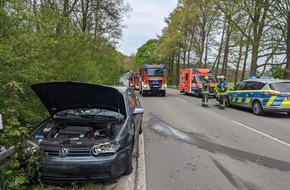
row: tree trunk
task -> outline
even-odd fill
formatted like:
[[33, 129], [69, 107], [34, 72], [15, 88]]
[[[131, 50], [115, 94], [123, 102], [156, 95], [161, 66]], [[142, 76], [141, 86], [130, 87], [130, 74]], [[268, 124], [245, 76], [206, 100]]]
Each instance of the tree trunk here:
[[229, 51], [229, 45], [231, 33], [229, 24], [228, 22], [226, 36], [225, 48], [223, 60], [222, 67], [222, 73], [226, 78], [227, 70], [228, 61]]
[[185, 68], [190, 68], [190, 56], [191, 48], [188, 48], [187, 55], [187, 67]]
[[286, 40], [287, 48], [286, 57], [287, 57], [285, 70], [284, 77], [286, 79], [290, 79], [290, 10], [288, 10], [287, 19], [287, 42]]
[[177, 61], [176, 66], [176, 73], [175, 80], [176, 78], [175, 83], [175, 85], [179, 85], [179, 76], [180, 68], [179, 70], [180, 64], [180, 52], [181, 54], [180, 50], [180, 46], [178, 49]]
[[[245, 51], [245, 56], [244, 60], [242, 73], [241, 80], [242, 82], [245, 78], [245, 75], [247, 63], [248, 55], [249, 46], [249, 42], [248, 40]], [[249, 32], [250, 34], [250, 31]]]
[[221, 35], [221, 40], [218, 53], [217, 58], [217, 63], [215, 68], [214, 71], [215, 74], [214, 75], [216, 78], [218, 75], [220, 63], [220, 59], [223, 47], [224, 39], [225, 32], [226, 26], [226, 18], [223, 25], [222, 37]]
[[205, 29], [205, 23], [202, 23], [201, 32], [201, 39], [202, 37], [201, 42], [200, 52], [199, 59], [199, 67], [202, 67], [203, 63], [202, 63], [204, 51], [205, 45], [205, 38], [206, 34]]
[[236, 70], [235, 72], [234, 85], [237, 84], [238, 77], [239, 73], [239, 68], [242, 56], [243, 42], [243, 35], [241, 35], [240, 41], [239, 56], [237, 62]]
[[252, 45], [251, 63], [250, 68], [250, 76], [252, 75], [256, 76], [257, 64], [258, 56], [259, 50], [258, 52], [259, 46], [259, 37], [257, 32], [257, 28], [254, 28], [254, 37]]
[[209, 36], [209, 32], [208, 30], [206, 37], [205, 48], [205, 50], [204, 55], [205, 53], [204, 60], [204, 67], [208, 67], [207, 64], [208, 50], [208, 44]]

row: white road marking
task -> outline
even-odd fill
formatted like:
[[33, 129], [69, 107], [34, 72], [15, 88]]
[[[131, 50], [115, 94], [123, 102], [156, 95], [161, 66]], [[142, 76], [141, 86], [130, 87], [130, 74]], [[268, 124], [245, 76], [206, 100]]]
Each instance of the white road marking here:
[[147, 189], [146, 178], [146, 174], [145, 157], [145, 153], [144, 136], [144, 131], [143, 133], [139, 135], [138, 153], [136, 169], [137, 171], [135, 175], [136, 175], [136, 182], [135, 188], [137, 188], [137, 190], [145, 190]]
[[287, 146], [290, 147], [290, 144], [275, 137], [269, 135], [258, 130], [252, 128], [236, 121], [232, 120], [233, 122], [245, 128], [253, 131], [257, 133], [267, 137], [277, 142]]
[[176, 97], [175, 96], [176, 99], [183, 102], [188, 103], [188, 102], [180, 98]]

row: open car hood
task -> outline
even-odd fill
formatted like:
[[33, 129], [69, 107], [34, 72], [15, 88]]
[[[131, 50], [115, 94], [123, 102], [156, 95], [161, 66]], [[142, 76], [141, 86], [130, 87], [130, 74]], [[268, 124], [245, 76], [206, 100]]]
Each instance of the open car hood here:
[[49, 83], [41, 83], [30, 86], [37, 95], [44, 105], [50, 114], [53, 115], [61, 110], [81, 108], [95, 108], [106, 109], [118, 112], [118, 111], [125, 116], [125, 105], [123, 97], [121, 93], [116, 89], [111, 87], [100, 85], [87, 83], [75, 82], [53, 82]]

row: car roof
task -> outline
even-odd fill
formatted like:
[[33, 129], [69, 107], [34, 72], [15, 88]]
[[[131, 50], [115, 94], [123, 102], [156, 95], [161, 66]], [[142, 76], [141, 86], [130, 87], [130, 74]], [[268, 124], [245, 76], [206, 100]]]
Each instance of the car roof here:
[[270, 83], [285, 82], [290, 82], [290, 80], [282, 79], [271, 79], [267, 78], [269, 79], [262, 78], [259, 78], [255, 79], [250, 79], [242, 81], [243, 82], [249, 81], [253, 81], [265, 83]]
[[125, 86], [109, 86], [112, 87], [116, 89], [121, 93], [123, 94], [126, 93], [127, 89], [129, 88]]

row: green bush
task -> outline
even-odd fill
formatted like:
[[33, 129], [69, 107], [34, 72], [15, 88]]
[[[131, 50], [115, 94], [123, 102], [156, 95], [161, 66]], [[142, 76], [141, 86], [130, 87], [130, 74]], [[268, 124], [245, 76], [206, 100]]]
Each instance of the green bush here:
[[0, 175], [0, 184], [2, 184], [1, 189], [15, 189], [19, 190], [26, 189], [29, 184], [38, 179], [40, 175], [39, 171], [40, 167], [40, 161], [43, 157], [43, 151], [40, 149], [34, 149], [28, 142], [28, 128], [21, 125], [19, 121], [20, 116], [16, 106], [19, 101], [19, 95], [22, 91], [20, 85], [13, 81], [5, 86], [6, 91], [9, 95], [5, 103], [5, 107], [8, 109], [5, 113], [5, 120], [3, 133], [1, 133], [0, 144], [5, 146], [7, 148], [14, 146], [15, 148], [15, 153], [11, 157], [8, 163], [5, 167], [1, 169]]

